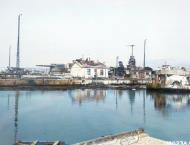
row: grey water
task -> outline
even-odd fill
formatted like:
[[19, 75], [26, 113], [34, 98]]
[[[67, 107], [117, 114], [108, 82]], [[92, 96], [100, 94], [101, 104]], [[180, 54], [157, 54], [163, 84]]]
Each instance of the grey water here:
[[60, 140], [64, 141], [68, 144], [71, 144], [96, 138], [102, 136], [114, 134], [122, 132], [131, 131], [140, 128], [144, 128], [147, 133], [152, 136], [161, 139], [171, 141], [176, 141], [181, 140], [186, 141], [190, 141], [190, 94], [169, 94], [152, 92], [148, 92], [145, 90], [123, 90], [101, 89], [74, 89], [76, 90], [44, 91], [0, 91], [0, 145], [12, 145], [16, 140], [29, 141], [36, 140], [45, 141]]

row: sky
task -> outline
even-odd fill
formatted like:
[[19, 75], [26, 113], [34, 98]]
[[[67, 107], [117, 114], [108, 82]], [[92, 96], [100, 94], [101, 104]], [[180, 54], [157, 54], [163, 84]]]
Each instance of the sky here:
[[33, 67], [39, 64], [64, 63], [68, 63], [77, 58], [86, 57], [104, 62], [109, 66], [115, 66], [117, 56], [126, 65], [131, 54], [131, 50], [128, 45], [132, 44], [137, 45], [133, 48], [138, 67], [143, 65], [143, 47], [144, 39], [147, 39], [147, 44], [146, 61], [148, 66], [155, 67], [165, 63], [177, 66], [185, 66], [189, 67], [190, 57], [190, 20], [189, 16], [190, 12], [189, 8], [190, 4], [190, 0], [0, 0], [0, 67], [6, 67], [8, 63], [9, 46], [11, 45], [11, 65], [15, 67], [16, 63], [17, 29], [17, 18], [19, 13], [22, 13], [21, 22], [20, 58], [22, 67]]

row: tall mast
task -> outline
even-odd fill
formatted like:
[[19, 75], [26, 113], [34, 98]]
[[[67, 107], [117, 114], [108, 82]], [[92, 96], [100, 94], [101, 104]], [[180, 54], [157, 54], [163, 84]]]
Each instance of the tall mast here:
[[16, 67], [19, 68], [20, 68], [20, 18], [22, 14], [19, 14], [18, 17], [18, 32], [17, 45], [17, 52], [16, 63]]
[[144, 42], [144, 61], [143, 66], [145, 69], [146, 65], [146, 43], [147, 39], [145, 39]]
[[116, 58], [116, 69], [118, 67], [119, 57], [118, 55]]
[[11, 46], [9, 46], [9, 69], [11, 66]]
[[131, 44], [133, 45], [128, 45], [131, 47], [132, 51], [131, 57], [132, 55], [133, 57], [133, 49], [135, 45]]

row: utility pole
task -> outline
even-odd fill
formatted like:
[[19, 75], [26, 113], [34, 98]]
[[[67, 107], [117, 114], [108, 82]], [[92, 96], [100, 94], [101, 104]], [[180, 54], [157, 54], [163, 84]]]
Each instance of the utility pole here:
[[8, 66], [10, 69], [11, 65], [11, 46], [9, 46], [9, 66]]
[[119, 60], [119, 56], [117, 56], [116, 59], [116, 65], [114, 70], [114, 74], [116, 77], [117, 73], [117, 69], [119, 65], [118, 66]]
[[119, 56], [117, 56], [116, 59], [116, 69], [118, 66], [119, 60]]
[[147, 39], [145, 39], [144, 42], [144, 61], [143, 66], [145, 69], [146, 65], [146, 43]]
[[17, 45], [17, 51], [16, 64], [16, 68], [20, 68], [20, 19], [22, 15], [23, 14], [19, 14], [18, 17], [18, 32]]
[[132, 51], [131, 57], [132, 55], [133, 57], [133, 49], [135, 45], [133, 43], [132, 45], [128, 45], [131, 47]]

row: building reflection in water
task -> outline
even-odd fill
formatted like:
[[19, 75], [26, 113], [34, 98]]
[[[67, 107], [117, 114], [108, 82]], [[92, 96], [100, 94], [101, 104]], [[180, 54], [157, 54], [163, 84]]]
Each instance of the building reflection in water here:
[[81, 105], [83, 105], [81, 104], [86, 101], [90, 102], [88, 101], [104, 102], [106, 97], [107, 91], [105, 90], [97, 89], [91, 90], [93, 89], [80, 89], [82, 90], [71, 91], [73, 90], [68, 91], [68, 94], [72, 101], [72, 103], [77, 103]]
[[160, 111], [166, 108], [166, 97], [160, 94], [156, 94], [156, 96], [154, 98], [154, 105], [155, 109], [159, 110]]
[[121, 99], [123, 95], [123, 90], [116, 90], [118, 89], [114, 90], [115, 102], [115, 109], [118, 110], [118, 104], [119, 106], [118, 102], [119, 104], [118, 99], [118, 98]]
[[[133, 114], [133, 108], [136, 100], [137, 102], [141, 100], [140, 104], [143, 110], [142, 114], [144, 123], [146, 122], [146, 101], [147, 101], [148, 104], [149, 100], [146, 100], [148, 98], [152, 98], [151, 104], [152, 103], [154, 104], [154, 108], [163, 114], [164, 116], [169, 114], [171, 112], [176, 110], [180, 110], [190, 105], [190, 95], [168, 94], [160, 93], [146, 92], [146, 90], [141, 91], [127, 90], [111, 90], [110, 94], [111, 93], [115, 94], [112, 96], [115, 101], [115, 106], [116, 110], [117, 110], [119, 106], [119, 102], [123, 101], [122, 100], [122, 98], [125, 94], [124, 93], [128, 94], [129, 103], [131, 110], [131, 114]], [[85, 102], [95, 101], [96, 102], [104, 102], [108, 93], [109, 90], [97, 89], [87, 89], [81, 90], [83, 89], [80, 89], [76, 90], [68, 90], [68, 94], [71, 99], [73, 104], [77, 103], [77, 104], [81, 105]], [[18, 120], [19, 110], [19, 100], [20, 92], [16, 90], [15, 94], [14, 111], [14, 141], [16, 141], [18, 137], [18, 124], [19, 118]], [[24, 95], [31, 97], [33, 93], [29, 92]], [[139, 91], [140, 97], [139, 95], [137, 101], [136, 99], [136, 93], [138, 93]], [[8, 109], [9, 107], [9, 98], [9, 94], [8, 97]], [[121, 100], [118, 101], [118, 97]], [[150, 106], [148, 105], [147, 105], [148, 108]], [[113, 104], [114, 106], [114, 101]]]
[[135, 102], [135, 92], [137, 91], [132, 90], [128, 90], [129, 102], [130, 102], [131, 110], [132, 115], [133, 113], [133, 106]]
[[146, 90], [143, 90], [143, 120], [145, 124], [146, 120], [146, 97], [145, 99], [146, 94]]
[[119, 97], [121, 98], [123, 95], [123, 90], [118, 89], [120, 90], [116, 90], [114, 91], [118, 92]]
[[[30, 105], [32, 104], [32, 107], [38, 107], [34, 110], [45, 111], [39, 104], [42, 103], [39, 101], [50, 101], [48, 105], [53, 106], [57, 105], [55, 103], [61, 103], [59, 105], [63, 107], [63, 110], [65, 106], [61, 104], [62, 103], [68, 103], [69, 107], [72, 107], [71, 99], [73, 103], [83, 105], [89, 103], [88, 107], [100, 107], [100, 111], [96, 111], [96, 109], [89, 110], [90, 113], [84, 114], [91, 116], [91, 110], [94, 113], [100, 113], [100, 115], [106, 113], [111, 118], [112, 117], [118, 119], [118, 123], [121, 121], [127, 124], [129, 121], [129, 125], [136, 125], [144, 127], [149, 127], [149, 124], [144, 125], [148, 120], [148, 123], [155, 123], [154, 120], [163, 121], [162, 123], [166, 123], [172, 119], [174, 124], [180, 124], [178, 119], [179, 115], [186, 115], [189, 113], [190, 101], [190, 94], [177, 94], [169, 93], [151, 92], [144, 90], [135, 90], [137, 91], [129, 90], [105, 89], [78, 89], [74, 90], [69, 90], [57, 92], [41, 91], [5, 91], [1, 93], [0, 102], [6, 104], [1, 105], [1, 128], [2, 134], [0, 140], [3, 140], [5, 137], [6, 142], [13, 143], [22, 137], [26, 130], [31, 129], [30, 127], [25, 129], [26, 126], [21, 127], [23, 122], [28, 120], [26, 119], [22, 120], [24, 116], [31, 115], [26, 111], [32, 111], [28, 109], [32, 109]], [[52, 98], [51, 95], [60, 96], [62, 101], [58, 102], [60, 100], [49, 100]], [[21, 105], [26, 107], [30, 106], [27, 110], [22, 111], [22, 118], [20, 113], [21, 109]], [[59, 120], [60, 115], [67, 112], [63, 111], [56, 115]], [[67, 113], [73, 113], [78, 107], [72, 106], [75, 108]], [[79, 112], [81, 113], [87, 110], [82, 108]], [[56, 107], [50, 108], [52, 109], [60, 109]], [[110, 124], [115, 122], [114, 120], [109, 122]], [[172, 127], [171, 132], [174, 129], [172, 125], [169, 127]], [[96, 106], [96, 102], [100, 104]], [[52, 119], [47, 116], [47, 119]], [[47, 120], [46, 125], [49, 125]], [[67, 118], [68, 120], [73, 118]], [[188, 121], [188, 117], [187, 119], [184, 121]], [[34, 103], [39, 103], [37, 105]], [[40, 138], [44, 136], [39, 136]], [[66, 93], [68, 93], [68, 97]], [[4, 133], [4, 129], [6, 129]], [[187, 132], [188, 134], [188, 127]], [[6, 138], [9, 137], [9, 139]]]
[[149, 93], [154, 101], [154, 108], [159, 111], [163, 113], [163, 115], [168, 115], [169, 112], [176, 111], [183, 109], [188, 106], [190, 105], [190, 95], [184, 94], [174, 94], [154, 93], [150, 92], [152, 93]]
[[[82, 89], [80, 90], [76, 90], [74, 91], [70, 90], [68, 91], [68, 95], [71, 99], [73, 104], [77, 103], [78, 104], [82, 105], [82, 103], [92, 101], [100, 102], [104, 102], [106, 97], [107, 93], [108, 90], [98, 89]], [[125, 90], [113, 90], [113, 97], [115, 97], [115, 107], [117, 111], [119, 105], [118, 98], [121, 99]], [[131, 90], [127, 90], [129, 100], [131, 108], [131, 113], [133, 113], [133, 106], [135, 102], [135, 92], [137, 91]], [[145, 108], [145, 96], [144, 97], [144, 103], [143, 107]], [[145, 95], [147, 94], [143, 94]], [[145, 112], [145, 109], [144, 110]]]
[[10, 108], [10, 94], [8, 94], [8, 106], [7, 104], [8, 108], [8, 112]]
[[182, 109], [190, 105], [190, 95], [171, 95], [173, 96], [169, 95], [171, 96], [166, 96], [167, 98], [167, 104], [168, 104], [173, 108], [177, 110]]

